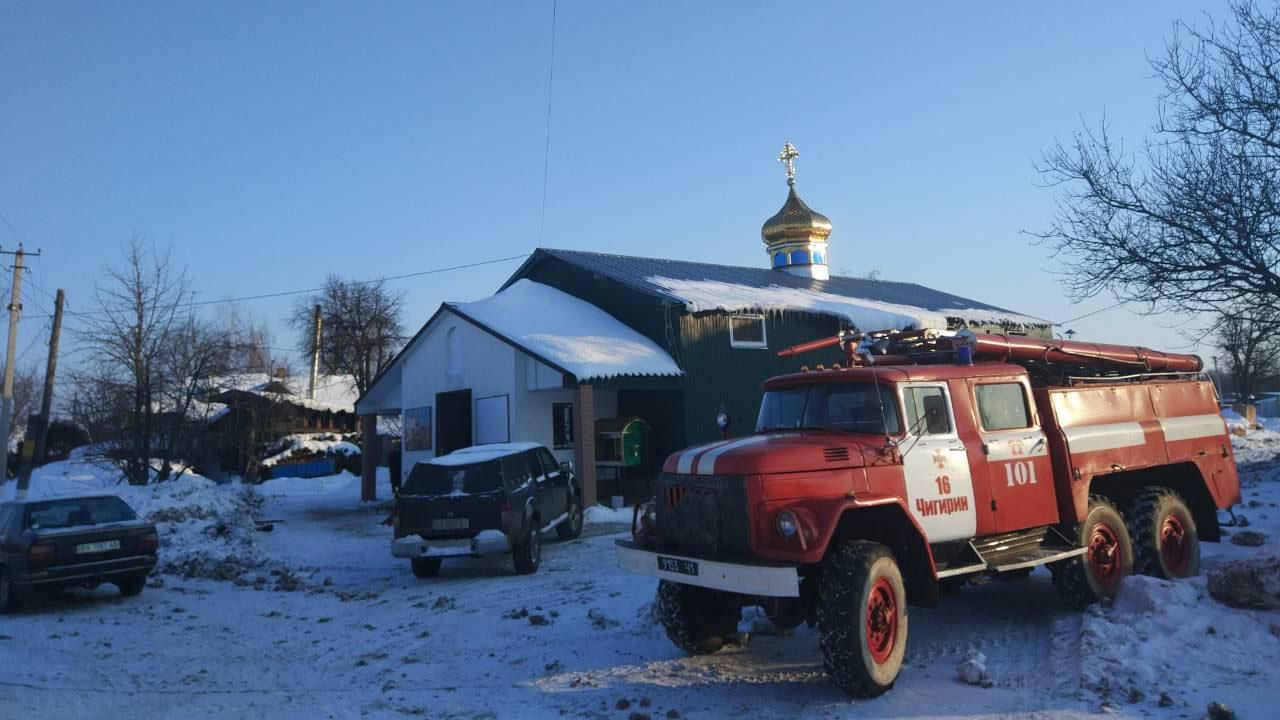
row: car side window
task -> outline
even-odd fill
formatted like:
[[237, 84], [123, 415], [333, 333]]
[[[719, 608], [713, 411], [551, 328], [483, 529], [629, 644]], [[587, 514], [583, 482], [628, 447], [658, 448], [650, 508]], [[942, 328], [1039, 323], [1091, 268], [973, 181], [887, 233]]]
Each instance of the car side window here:
[[6, 536], [9, 524], [16, 513], [15, 509], [11, 506], [9, 507], [0, 508], [0, 541]]
[[507, 457], [502, 460], [503, 469], [507, 479], [508, 487], [512, 489], [518, 488], [530, 481], [530, 473], [528, 464], [523, 453], [518, 453]]
[[539, 448], [535, 452], [542, 465], [545, 474], [550, 475], [560, 471], [560, 466], [548, 450], [544, 448]]

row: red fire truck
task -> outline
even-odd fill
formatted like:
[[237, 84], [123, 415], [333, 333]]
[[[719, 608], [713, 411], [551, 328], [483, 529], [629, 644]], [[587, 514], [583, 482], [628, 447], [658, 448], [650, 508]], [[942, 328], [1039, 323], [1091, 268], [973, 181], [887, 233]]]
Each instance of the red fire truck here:
[[656, 604], [670, 640], [689, 653], [707, 653], [735, 640], [742, 606], [759, 605], [779, 627], [817, 626], [825, 671], [834, 684], [852, 694], [873, 697], [889, 689], [899, 674], [907, 642], [908, 604], [935, 606], [943, 590], [987, 577], [1017, 578], [1047, 564], [1058, 592], [1077, 608], [1117, 593], [1121, 580], [1133, 572], [1175, 579], [1199, 573], [1199, 542], [1220, 540], [1218, 512], [1239, 502], [1238, 476], [1215, 390], [1197, 356], [1168, 354], [1142, 348], [968, 332], [888, 332], [844, 334], [782, 351], [787, 356], [838, 344], [845, 352], [845, 362], [766, 380], [756, 433], [679, 451], [666, 460], [653, 501], [637, 509], [632, 540], [617, 544], [620, 567], [659, 579]]

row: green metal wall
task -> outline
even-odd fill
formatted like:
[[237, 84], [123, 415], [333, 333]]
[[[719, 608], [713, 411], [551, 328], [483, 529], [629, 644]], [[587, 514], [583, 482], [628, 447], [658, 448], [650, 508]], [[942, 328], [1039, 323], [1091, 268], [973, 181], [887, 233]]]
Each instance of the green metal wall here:
[[729, 314], [717, 312], [682, 316], [680, 320], [680, 334], [685, 372], [685, 427], [688, 446], [720, 438], [715, 418], [722, 403], [734, 421], [729, 432], [734, 436], [748, 435], [754, 428], [759, 408], [761, 383], [771, 376], [797, 371], [801, 365], [815, 366], [820, 363], [828, 365], [841, 360], [843, 354], [837, 349], [811, 352], [802, 357], [777, 358], [777, 350], [799, 343], [835, 335], [840, 329], [840, 322], [833, 317], [794, 312], [766, 314], [767, 349], [743, 349], [730, 347]]

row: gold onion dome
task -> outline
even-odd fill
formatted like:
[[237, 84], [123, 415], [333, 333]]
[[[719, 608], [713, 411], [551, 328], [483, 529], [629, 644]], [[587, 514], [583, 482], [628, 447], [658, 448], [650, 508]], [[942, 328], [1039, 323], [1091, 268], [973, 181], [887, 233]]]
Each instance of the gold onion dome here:
[[785, 165], [789, 190], [787, 199], [781, 209], [763, 224], [761, 234], [772, 269], [794, 275], [822, 280], [830, 279], [827, 261], [828, 239], [832, 231], [832, 224], [827, 217], [811, 209], [796, 193], [794, 159], [800, 154], [788, 141], [777, 159]]
[[797, 194], [794, 187], [794, 178], [789, 178], [790, 187], [787, 199], [781, 209], [763, 224], [761, 232], [764, 243], [771, 245], [790, 241], [809, 242], [825, 242], [832, 231], [832, 225], [829, 219], [820, 213], [811, 209]]

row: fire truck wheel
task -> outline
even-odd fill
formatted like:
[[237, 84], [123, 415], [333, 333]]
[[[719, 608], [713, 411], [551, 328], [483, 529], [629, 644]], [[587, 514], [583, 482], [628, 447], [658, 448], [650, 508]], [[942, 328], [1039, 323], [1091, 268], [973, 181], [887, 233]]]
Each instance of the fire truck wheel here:
[[437, 576], [441, 567], [442, 559], [438, 557], [427, 557], [425, 558], [414, 558], [410, 561], [414, 576], [421, 579], [431, 578]]
[[1122, 580], [1134, 572], [1134, 549], [1123, 517], [1110, 501], [1099, 496], [1091, 496], [1089, 513], [1076, 529], [1076, 542], [1087, 550], [1086, 554], [1050, 565], [1054, 586], [1067, 605], [1081, 609], [1103, 598], [1114, 597], [1118, 592]]
[[869, 697], [880, 695], [892, 687], [902, 666], [907, 640], [908, 619], [905, 588], [901, 573], [894, 557], [886, 546], [866, 541], [850, 541], [836, 547], [829, 553], [819, 586], [818, 623], [824, 670], [834, 684], [851, 695]]
[[1138, 573], [1168, 579], [1198, 576], [1200, 568], [1200, 547], [1194, 517], [1182, 497], [1168, 488], [1154, 487], [1141, 491], [1132, 501], [1128, 514], [1128, 531], [1134, 542], [1134, 570]]
[[729, 594], [705, 588], [662, 580], [659, 584], [656, 598], [658, 614], [668, 637], [675, 645], [686, 652], [696, 655], [713, 653], [737, 639], [737, 626], [741, 616], [741, 605]]

